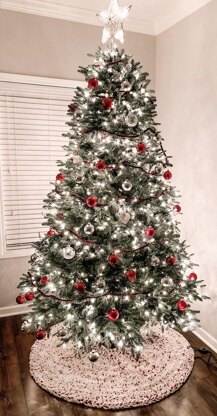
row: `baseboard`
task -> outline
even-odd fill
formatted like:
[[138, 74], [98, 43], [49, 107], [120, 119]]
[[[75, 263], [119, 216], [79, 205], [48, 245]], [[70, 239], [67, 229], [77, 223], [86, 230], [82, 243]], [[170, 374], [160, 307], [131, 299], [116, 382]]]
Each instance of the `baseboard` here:
[[15, 306], [0, 307], [0, 318], [10, 316], [18, 315], [22, 314], [26, 314], [26, 313], [30, 312], [29, 307], [26, 306], [28, 305], [13, 305]]
[[200, 328], [199, 328], [195, 331], [194, 330], [194, 334], [199, 338], [216, 353], [217, 353], [217, 339], [216, 339], [206, 331], [204, 329]]

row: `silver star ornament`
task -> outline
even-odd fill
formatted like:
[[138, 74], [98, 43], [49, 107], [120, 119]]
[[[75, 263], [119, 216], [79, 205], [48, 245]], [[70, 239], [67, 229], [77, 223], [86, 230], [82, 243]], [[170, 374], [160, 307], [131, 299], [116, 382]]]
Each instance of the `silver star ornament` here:
[[110, 4], [109, 5], [108, 10], [105, 10], [98, 14], [99, 17], [104, 27], [103, 30], [102, 42], [103, 44], [107, 42], [110, 38], [111, 40], [114, 38], [118, 40], [122, 43], [124, 43], [124, 38], [123, 23], [124, 21], [127, 17], [131, 8], [131, 6], [120, 7], [118, 1], [119, 0], [110, 0]]

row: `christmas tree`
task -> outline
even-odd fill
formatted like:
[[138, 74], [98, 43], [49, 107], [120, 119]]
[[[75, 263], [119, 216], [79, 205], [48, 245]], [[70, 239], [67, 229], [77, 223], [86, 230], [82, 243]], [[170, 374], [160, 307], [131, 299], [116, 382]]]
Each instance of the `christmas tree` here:
[[144, 341], [140, 331], [145, 325], [148, 335], [151, 327], [159, 323], [162, 328], [173, 327], [183, 330], [195, 329], [198, 321], [196, 315], [198, 311], [192, 310], [191, 303], [196, 300], [202, 300], [206, 296], [200, 296], [198, 289], [201, 285], [194, 270], [195, 265], [188, 254], [185, 241], [180, 241], [179, 220], [181, 213], [179, 194], [172, 183], [171, 162], [165, 151], [158, 124], [155, 120], [156, 112], [156, 99], [153, 91], [149, 89], [149, 76], [135, 60], [114, 45], [114, 38], [123, 40], [122, 24], [130, 8], [119, 8], [117, 1], [112, 1], [110, 9], [99, 14], [104, 25], [103, 40], [108, 43], [106, 48], [98, 50], [91, 65], [78, 69], [84, 76], [87, 84], [85, 88], [78, 87], [73, 101], [69, 106], [69, 144], [66, 148], [67, 160], [58, 162], [59, 170], [52, 190], [44, 201], [46, 224], [49, 228], [47, 234], [34, 245], [36, 250], [30, 261], [31, 266], [27, 274], [22, 277], [19, 286], [21, 293], [17, 298], [18, 303], [34, 300], [31, 311], [23, 325], [24, 329], [35, 331], [38, 339], [45, 338], [54, 324], [63, 323], [58, 335], [62, 345], [72, 340], [77, 349], [83, 348], [90, 353], [98, 344], [109, 348], [130, 349], [135, 357], [139, 357]]

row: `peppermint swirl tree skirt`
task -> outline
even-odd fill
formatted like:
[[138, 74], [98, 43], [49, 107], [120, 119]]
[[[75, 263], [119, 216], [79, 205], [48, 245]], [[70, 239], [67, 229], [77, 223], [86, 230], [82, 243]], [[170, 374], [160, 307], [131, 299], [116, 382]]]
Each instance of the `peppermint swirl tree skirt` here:
[[52, 394], [67, 401], [92, 407], [108, 409], [121, 409], [149, 405], [164, 398], [179, 389], [191, 373], [194, 361], [194, 353], [187, 340], [179, 333], [171, 329], [162, 334], [159, 328], [155, 328], [151, 339], [146, 340], [143, 353], [137, 362], [129, 352], [123, 353], [116, 349], [108, 350], [103, 347], [97, 350], [100, 358], [95, 362], [89, 361], [88, 354], [83, 353], [79, 356], [75, 353], [72, 342], [68, 344], [66, 348], [58, 347], [59, 340], [54, 334], [59, 326], [55, 325], [52, 329], [50, 337], [41, 341], [36, 341], [32, 348], [30, 356], [30, 373], [38, 385]]

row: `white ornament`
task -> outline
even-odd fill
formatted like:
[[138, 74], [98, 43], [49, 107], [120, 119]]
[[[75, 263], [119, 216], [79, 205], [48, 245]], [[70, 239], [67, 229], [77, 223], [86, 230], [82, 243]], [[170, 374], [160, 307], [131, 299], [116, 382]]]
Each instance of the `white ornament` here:
[[160, 260], [157, 256], [153, 256], [151, 259], [151, 265], [155, 267], [159, 265], [160, 261]]
[[127, 179], [123, 182], [122, 186], [123, 190], [128, 191], [130, 191], [132, 188], [132, 183]]
[[125, 120], [127, 125], [130, 127], [135, 127], [138, 123], [138, 117], [134, 114], [132, 113], [128, 115]]
[[75, 155], [71, 158], [73, 159], [73, 163], [75, 164], [79, 164], [83, 162], [83, 160], [80, 155]]
[[131, 86], [130, 82], [125, 80], [126, 81], [123, 81], [121, 85], [121, 89], [125, 91], [130, 91], [131, 87]]
[[108, 10], [105, 10], [98, 14], [99, 17], [104, 27], [103, 30], [102, 43], [106, 43], [109, 39], [113, 39], [114, 38], [118, 40], [122, 43], [124, 43], [123, 21], [126, 19], [129, 13], [131, 6], [120, 7], [118, 1], [119, 0], [110, 0], [110, 4], [109, 5]]
[[84, 231], [85, 233], [90, 235], [91, 234], [94, 232], [94, 226], [90, 223], [89, 223], [84, 227]]
[[119, 214], [119, 218], [118, 216], [120, 222], [126, 225], [130, 220], [131, 217], [129, 213], [125, 212], [123, 212]]
[[63, 247], [62, 254], [65, 259], [70, 259], [74, 258], [75, 254], [76, 254], [74, 248], [69, 245], [67, 246], [64, 248]]
[[166, 278], [161, 279], [161, 284], [165, 287], [169, 286], [173, 286], [173, 284], [174, 284], [172, 279], [168, 277], [164, 277]]

